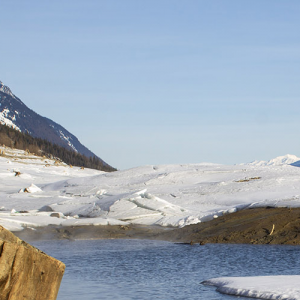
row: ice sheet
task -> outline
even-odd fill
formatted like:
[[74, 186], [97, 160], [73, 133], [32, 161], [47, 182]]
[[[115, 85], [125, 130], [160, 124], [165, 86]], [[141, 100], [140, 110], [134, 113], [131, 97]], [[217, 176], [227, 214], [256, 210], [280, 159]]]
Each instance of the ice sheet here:
[[216, 286], [218, 291], [225, 294], [262, 299], [291, 300], [300, 300], [300, 289], [299, 284], [300, 280], [300, 276], [295, 275], [293, 276], [268, 276], [246, 277], [228, 277], [216, 278], [205, 281], [204, 284]]

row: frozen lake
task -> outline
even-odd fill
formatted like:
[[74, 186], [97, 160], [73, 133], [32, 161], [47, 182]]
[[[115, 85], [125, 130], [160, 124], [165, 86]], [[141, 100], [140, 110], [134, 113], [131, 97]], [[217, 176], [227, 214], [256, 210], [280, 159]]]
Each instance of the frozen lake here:
[[210, 300], [233, 299], [237, 297], [224, 295], [216, 292], [214, 287], [201, 285], [201, 282], [210, 278], [228, 276], [255, 276], [278, 275], [299, 275], [300, 259], [300, 246], [234, 245], [211, 244], [202, 246], [196, 245], [192, 246], [159, 241], [141, 240], [96, 240], [74, 241], [61, 240], [63, 241], [39, 241], [32, 244], [54, 257], [66, 263], [66, 270], [57, 300], [67, 300], [129, 299], [205, 299]]

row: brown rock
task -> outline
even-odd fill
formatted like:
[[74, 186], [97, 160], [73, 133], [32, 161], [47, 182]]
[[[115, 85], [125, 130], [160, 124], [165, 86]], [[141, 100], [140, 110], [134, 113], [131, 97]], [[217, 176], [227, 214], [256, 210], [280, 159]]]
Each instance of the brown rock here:
[[57, 296], [61, 280], [66, 266], [61, 262], [47, 255], [41, 251], [18, 238], [9, 231], [0, 226], [0, 300], [19, 300], [23, 299], [34, 300], [55, 300]]
[[60, 218], [60, 214], [58, 213], [52, 213], [51, 212], [50, 217], [53, 217]]

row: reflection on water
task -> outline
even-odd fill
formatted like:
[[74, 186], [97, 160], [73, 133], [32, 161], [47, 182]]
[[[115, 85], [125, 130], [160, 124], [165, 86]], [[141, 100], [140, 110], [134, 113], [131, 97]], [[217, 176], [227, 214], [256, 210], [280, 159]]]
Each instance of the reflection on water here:
[[213, 244], [202, 246], [197, 245], [191, 246], [158, 241], [140, 240], [105, 240], [69, 241], [59, 241], [35, 242], [34, 245], [47, 253], [62, 261], [66, 264], [66, 270], [57, 300], [70, 300], [128, 299], [203, 299], [211, 300], [235, 299], [235, 297], [223, 295], [216, 292], [213, 287], [203, 286], [201, 282], [210, 278], [224, 276], [294, 275], [299, 275], [300, 260], [299, 262], [300, 247], [296, 246], [244, 245], [231, 245]]

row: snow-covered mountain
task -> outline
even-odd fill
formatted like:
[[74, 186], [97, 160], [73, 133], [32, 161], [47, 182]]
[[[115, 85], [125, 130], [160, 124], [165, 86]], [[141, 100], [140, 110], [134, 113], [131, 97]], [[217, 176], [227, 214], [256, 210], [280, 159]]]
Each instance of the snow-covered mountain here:
[[78, 141], [76, 137], [60, 125], [49, 119], [41, 116], [29, 108], [17, 97], [13, 94], [9, 87], [5, 86], [0, 80], [0, 124], [4, 124], [17, 130], [29, 133], [31, 136], [45, 139], [51, 142], [83, 154], [88, 157], [97, 156]]
[[273, 166], [290, 165], [300, 167], [300, 158], [294, 155], [287, 154], [287, 155], [277, 157], [268, 161], [260, 161], [256, 160], [252, 162], [242, 164], [242, 165], [261, 166]]

